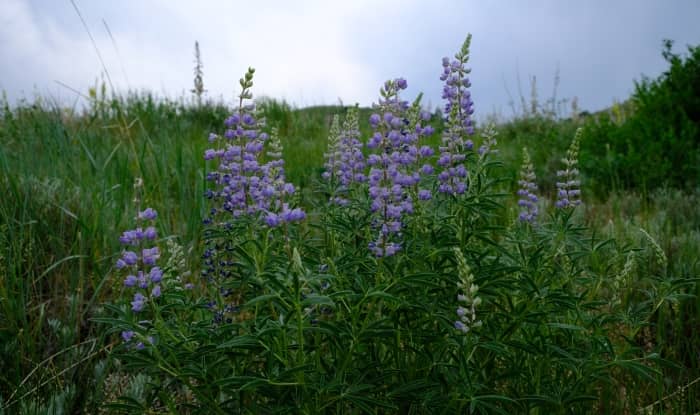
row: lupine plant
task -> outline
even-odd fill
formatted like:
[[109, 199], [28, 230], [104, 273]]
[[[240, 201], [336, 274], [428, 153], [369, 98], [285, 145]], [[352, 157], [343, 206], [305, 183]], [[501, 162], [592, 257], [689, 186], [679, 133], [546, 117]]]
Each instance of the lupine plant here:
[[[118, 267], [128, 271], [124, 304], [108, 307], [115, 316], [103, 319], [122, 340], [116, 352], [126, 371], [137, 371], [154, 385], [141, 400], [125, 397], [110, 404], [112, 409], [126, 411], [167, 410], [180, 413], [408, 413], [607, 413], [629, 410], [634, 389], [648, 394], [657, 386], [659, 356], [636, 344], [640, 329], [669, 296], [653, 302], [623, 303], [645, 318], [623, 319], [620, 300], [608, 305], [597, 288], [619, 279], [618, 262], [607, 249], [612, 244], [589, 235], [571, 213], [580, 202], [576, 164], [580, 134], [576, 134], [561, 177], [557, 202], [542, 205], [551, 215], [538, 215], [534, 170], [526, 154], [518, 197], [525, 202], [519, 220], [533, 222], [537, 216], [539, 226], [520, 226], [505, 207], [494, 128], [476, 129], [471, 119], [473, 107], [466, 67], [471, 36], [452, 60], [442, 60], [446, 124], [438, 152], [420, 141], [435, 131], [418, 97], [411, 106], [399, 96], [409, 84], [401, 77], [386, 82], [368, 120], [371, 136], [360, 137], [356, 110], [332, 121], [322, 189], [327, 197], [308, 215], [295, 205], [296, 191], [284, 178], [281, 142], [248, 101], [252, 98], [253, 69], [244, 74], [238, 109], [226, 120], [224, 133], [209, 135], [213, 147], [206, 151], [209, 209], [202, 222], [206, 229], [201, 269], [191, 271], [201, 279], [194, 284], [177, 279], [181, 266], [156, 271], [157, 250], [123, 251]], [[151, 244], [156, 237], [149, 229], [156, 213], [145, 209], [137, 218], [137, 230], [123, 233], [126, 245]], [[625, 385], [626, 402], [613, 394]], [[177, 281], [158, 291], [160, 281]]]

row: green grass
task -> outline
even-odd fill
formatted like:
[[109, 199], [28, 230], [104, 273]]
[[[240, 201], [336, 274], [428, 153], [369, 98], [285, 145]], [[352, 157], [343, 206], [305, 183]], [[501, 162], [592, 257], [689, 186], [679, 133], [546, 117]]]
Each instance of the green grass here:
[[[138, 94], [110, 98], [102, 94], [85, 110], [58, 108], [44, 101], [10, 108], [5, 102], [0, 121], [0, 405], [13, 404], [7, 412], [42, 413], [51, 405], [91, 411], [104, 395], [103, 385], [112, 364], [107, 355], [114, 341], [91, 319], [101, 312], [102, 304], [120, 295], [122, 284], [113, 271], [114, 257], [119, 251], [118, 235], [132, 223], [133, 183], [138, 176], [144, 179], [143, 201], [158, 210], [160, 235], [177, 235], [195, 269], [199, 260], [201, 221], [204, 211], [205, 165], [203, 157], [209, 131], [219, 131], [229, 110], [219, 103], [208, 103], [199, 107]], [[700, 276], [700, 193], [665, 190], [643, 197], [630, 193], [617, 193], [602, 202], [586, 196], [585, 221], [598, 234], [617, 238], [622, 247], [649, 244], [638, 228], [646, 229], [663, 249], [668, 259], [668, 269], [658, 270], [650, 258], [636, 271], [640, 281], [646, 273], [662, 273], [669, 277], [688, 278]], [[310, 189], [322, 171], [325, 142], [332, 116], [346, 109], [332, 106], [295, 109], [282, 102], [266, 100], [259, 104], [267, 116], [269, 126], [278, 126], [284, 147], [287, 178], [302, 189]], [[552, 199], [556, 170], [578, 123], [533, 115], [498, 126], [504, 176], [516, 180], [523, 145], [529, 148], [543, 191]], [[700, 374], [697, 351], [700, 347], [700, 306], [695, 298], [687, 298], [675, 308], [659, 310], [657, 323], [648, 333], [649, 342], [679, 364], [667, 370], [671, 385], [691, 384]], [[697, 410], [700, 388], [696, 383], [683, 394]], [[360, 109], [361, 131], [367, 137], [369, 109]], [[308, 190], [302, 191], [302, 203], [310, 205], [316, 196]]]

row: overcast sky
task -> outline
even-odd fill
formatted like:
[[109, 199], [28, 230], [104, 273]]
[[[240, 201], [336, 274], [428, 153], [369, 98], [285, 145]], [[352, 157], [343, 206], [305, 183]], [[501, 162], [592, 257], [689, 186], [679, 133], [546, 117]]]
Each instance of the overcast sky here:
[[[256, 68], [254, 94], [282, 98], [297, 106], [358, 102], [364, 106], [376, 101], [382, 81], [401, 76], [408, 80], [407, 100], [424, 91], [426, 104], [441, 105], [441, 57], [455, 54], [469, 31], [473, 34], [471, 60], [473, 97], [477, 113], [511, 115], [510, 97], [519, 102], [518, 78], [523, 96], [530, 97], [530, 77], [536, 77], [541, 102], [552, 96], [557, 70], [560, 77], [557, 99], [577, 97], [580, 108], [595, 111], [627, 97], [643, 74], [656, 77], [668, 67], [661, 56], [662, 39], [676, 40], [675, 51], [684, 52], [687, 45], [700, 45], [700, 0], [512, 0], [508, 1], [420, 0], [273, 1], [75, 0], [102, 56], [116, 89], [146, 89], [170, 98], [189, 94], [193, 81], [194, 41], [199, 40], [204, 68], [204, 83], [210, 97], [231, 101], [238, 92], [238, 81], [249, 65]], [[32, 99], [36, 93], [70, 103], [75, 93], [58, 84], [56, 80], [85, 94], [104, 69], [70, 0], [0, 0], [0, 86], [13, 102], [22, 97]]]

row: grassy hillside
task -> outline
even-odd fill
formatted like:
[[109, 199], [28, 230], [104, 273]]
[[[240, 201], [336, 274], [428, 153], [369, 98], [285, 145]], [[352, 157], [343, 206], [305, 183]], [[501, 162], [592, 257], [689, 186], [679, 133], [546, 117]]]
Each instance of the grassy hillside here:
[[[210, 131], [220, 132], [231, 109], [215, 103], [194, 106], [141, 94], [116, 97], [100, 94], [85, 110], [58, 108], [44, 101], [11, 108], [5, 102], [0, 117], [0, 349], [0, 405], [9, 405], [6, 413], [44, 413], [51, 408], [92, 411], [108, 392], [104, 385], [114, 381], [115, 362], [109, 354], [119, 341], [92, 319], [104, 313], [104, 303], [114, 303], [124, 289], [113, 265], [120, 251], [118, 236], [133, 223], [133, 184], [136, 178], [144, 178], [143, 202], [157, 209], [159, 234], [172, 235], [185, 249], [188, 265], [197, 273], [202, 251], [202, 219], [207, 212], [204, 152]], [[584, 174], [582, 220], [600, 240], [615, 236], [618, 253], [639, 248], [643, 261], [633, 278], [644, 280], [642, 273], [660, 272], [653, 258], [644, 256], [642, 250], [660, 248], [668, 263], [662, 274], [676, 279], [700, 276], [700, 202], [697, 190], [663, 188], [642, 193], [632, 190], [611, 192], [604, 200], [595, 197]], [[682, 406], [699, 410], [698, 362], [700, 310], [694, 287], [670, 307], [657, 309], [654, 324], [627, 341], [668, 358], [669, 364], [660, 375], [659, 390], [641, 395], [670, 399], [653, 408]], [[577, 129], [584, 121], [533, 114], [497, 126], [500, 162], [498, 190], [504, 194], [515, 193], [524, 147], [529, 149], [544, 199], [552, 202], [556, 197], [556, 172]], [[323, 200], [317, 186], [322, 171], [332, 115], [344, 115], [348, 108], [330, 106], [298, 109], [268, 98], [257, 103], [269, 126], [279, 128], [288, 180], [300, 188], [300, 204], [309, 208]], [[359, 119], [363, 140], [370, 135], [369, 108], [361, 108]], [[504, 225], [518, 208], [515, 198], [503, 198]], [[430, 144], [437, 146], [443, 121], [434, 115], [431, 121], [437, 130]], [[589, 165], [594, 154], [581, 152], [581, 165]], [[615, 260], [621, 268], [626, 260], [622, 256]], [[477, 127], [476, 145], [482, 141]], [[595, 267], [596, 256], [588, 266]]]

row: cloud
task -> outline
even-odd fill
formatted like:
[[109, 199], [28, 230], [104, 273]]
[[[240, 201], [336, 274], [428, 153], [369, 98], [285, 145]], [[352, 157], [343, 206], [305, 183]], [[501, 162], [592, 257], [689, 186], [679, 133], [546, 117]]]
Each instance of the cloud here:
[[[98, 47], [117, 90], [146, 89], [174, 97], [187, 95], [192, 83], [194, 41], [199, 40], [204, 64], [204, 81], [210, 95], [231, 100], [238, 92], [237, 80], [250, 65], [257, 68], [254, 93], [288, 100], [298, 105], [334, 103], [340, 98], [346, 103], [372, 104], [383, 81], [401, 75], [409, 80], [408, 100], [420, 91], [425, 92], [425, 102], [440, 105], [440, 59], [457, 51], [468, 31], [474, 34], [471, 59], [473, 91], [477, 113], [508, 112], [508, 89], [518, 102], [517, 77], [521, 79], [523, 94], [529, 96], [528, 77], [536, 75], [541, 101], [551, 96], [557, 68], [561, 78], [557, 97], [578, 97], [583, 108], [595, 110], [609, 105], [613, 98], [625, 99], [642, 73], [655, 77], [666, 68], [659, 52], [662, 38], [678, 39], [680, 45], [699, 42], [700, 28], [692, 19], [700, 13], [700, 3], [693, 0], [679, 0], [671, 6], [659, 3], [621, 0], [612, 4], [600, 1], [570, 3], [548, 0], [498, 2], [438, 0], [429, 3], [413, 0], [331, 2], [322, 0], [241, 2], [155, 0], [151, 1], [96, 2], [76, 1]], [[86, 93], [103, 70], [91, 42], [70, 2], [4, 0], [0, 24], [0, 60], [11, 63], [1, 68], [0, 84], [13, 99], [31, 93], [35, 84], [39, 92], [73, 98], [73, 93], [53, 83], [56, 79]], [[103, 18], [109, 24], [116, 50], [103, 24]]]

